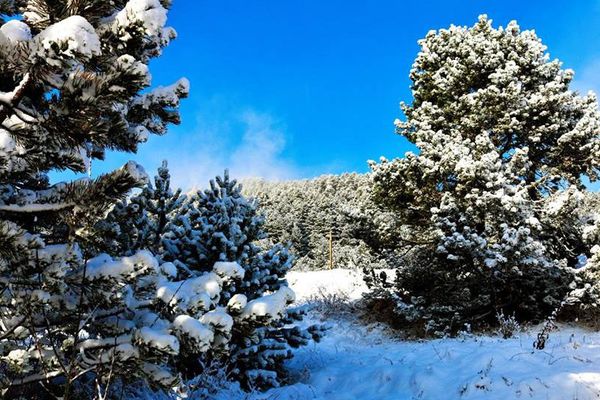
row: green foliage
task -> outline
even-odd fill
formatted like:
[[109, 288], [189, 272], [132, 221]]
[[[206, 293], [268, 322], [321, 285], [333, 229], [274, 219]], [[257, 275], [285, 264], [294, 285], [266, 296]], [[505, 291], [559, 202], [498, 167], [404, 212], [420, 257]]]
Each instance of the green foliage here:
[[141, 192], [118, 203], [113, 207], [104, 219], [98, 221], [90, 238], [93, 242], [88, 250], [91, 254], [97, 254], [102, 252], [114, 255], [122, 254], [130, 255], [141, 249], [148, 249], [156, 255], [162, 254], [162, 237], [171, 218], [185, 200], [185, 196], [181, 194], [181, 188], [173, 191], [170, 186], [170, 176], [167, 163], [164, 160], [154, 179], [154, 185], [149, 183], [142, 188]]
[[522, 31], [514, 21], [505, 28], [493, 28], [490, 20], [484, 16], [472, 27], [455, 27], [429, 32], [420, 43], [422, 49], [415, 61], [410, 74], [414, 98], [412, 104], [402, 104], [405, 120], [396, 120], [397, 132], [419, 147], [419, 154], [408, 153], [405, 158], [373, 163], [374, 201], [394, 211], [415, 247], [402, 259], [393, 285], [370, 278], [369, 283], [376, 287], [371, 299], [389, 298], [397, 318], [406, 322], [422, 322], [423, 332], [440, 334], [457, 332], [466, 324], [474, 327], [497, 323], [495, 316], [501, 311], [515, 315], [518, 320], [539, 320], [561, 304], [573, 276], [568, 267], [575, 267], [581, 254], [590, 255], [590, 249], [583, 241], [576, 211], [583, 187], [582, 177], [597, 180], [600, 163], [600, 113], [594, 95], [581, 96], [568, 88], [574, 72], [562, 69], [559, 61], [550, 61], [545, 47], [532, 31]]
[[329, 238], [331, 234], [333, 249], [333, 265], [337, 268], [359, 268], [369, 265], [385, 265], [388, 253], [399, 246], [394, 216], [377, 206], [370, 200], [371, 184], [369, 175], [351, 174], [343, 174], [339, 176], [328, 175], [309, 180], [282, 182], [248, 181], [244, 186], [244, 193], [258, 200], [259, 208], [266, 216], [266, 229], [272, 241], [291, 244], [291, 250], [296, 257], [296, 269], [324, 269], [329, 267]]
[[132, 189], [144, 186], [147, 178], [143, 169], [134, 162], [94, 179], [86, 178], [64, 183], [51, 183], [47, 173], [55, 171], [89, 172], [94, 160], [103, 159], [108, 150], [132, 152], [151, 134], [164, 134], [168, 124], [179, 122], [179, 100], [187, 96], [188, 84], [184, 79], [171, 87], [151, 90], [147, 64], [174, 38], [174, 30], [164, 27], [165, 20], [150, 21], [150, 15], [166, 16], [167, 11], [159, 1], [149, 1], [144, 9], [134, 9], [131, 2], [87, 0], [65, 2], [45, 0], [0, 1], [0, 14], [22, 18], [0, 21], [0, 266], [0, 371], [0, 387], [3, 399], [21, 395], [27, 397], [46, 388], [50, 395], [70, 399], [78, 379], [93, 379], [101, 387], [109, 386], [111, 379], [141, 379], [167, 385], [164, 367], [165, 355], [152, 344], [138, 341], [142, 327], [135, 320], [148, 310], [149, 298], [158, 281], [168, 279], [149, 252], [131, 252], [131, 257], [114, 259], [105, 255], [91, 260], [80, 250], [93, 242], [94, 227], [114, 204], [124, 199]]
[[286, 246], [278, 243], [267, 245], [264, 217], [258, 213], [256, 203], [245, 198], [237, 182], [229, 178], [227, 171], [210, 182], [210, 188], [183, 195], [178, 191], [171, 193], [167, 166], [163, 164], [155, 181], [156, 190], [148, 186], [138, 195], [119, 205], [108, 215], [109, 231], [117, 232], [122, 236], [116, 242], [125, 247], [119, 251], [147, 246], [155, 251], [159, 259], [176, 265], [179, 276], [198, 276], [211, 271], [216, 262], [235, 262], [244, 270], [240, 279], [224, 279], [215, 310], [226, 310], [234, 321], [222, 348], [203, 354], [194, 354], [180, 361], [178, 368], [186, 378], [209, 373], [203, 369], [205, 365], [222, 364], [230, 377], [239, 381], [246, 388], [266, 388], [279, 385], [288, 378], [284, 362], [292, 357], [291, 348], [305, 345], [311, 340], [319, 340], [323, 333], [320, 327], [314, 325], [302, 330], [296, 324], [304, 313], [301, 309], [284, 309], [279, 316], [265, 315], [250, 318], [246, 316], [246, 306], [254, 301], [261, 302], [288, 289], [285, 275], [292, 265], [292, 258]]

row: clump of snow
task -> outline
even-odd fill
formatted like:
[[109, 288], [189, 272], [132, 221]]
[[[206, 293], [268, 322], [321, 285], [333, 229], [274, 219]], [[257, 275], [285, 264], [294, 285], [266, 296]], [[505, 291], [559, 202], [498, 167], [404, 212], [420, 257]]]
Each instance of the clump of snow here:
[[244, 268], [240, 266], [237, 262], [224, 262], [220, 261], [215, 263], [213, 267], [213, 271], [223, 278], [238, 279], [243, 279], [245, 272]]
[[214, 334], [212, 330], [205, 325], [204, 321], [200, 321], [187, 315], [180, 315], [174, 319], [173, 325], [181, 340], [185, 339], [188, 340], [193, 348], [198, 352], [202, 352], [206, 351], [210, 348], [210, 344], [214, 338]]
[[272, 294], [263, 296], [248, 302], [241, 315], [241, 319], [252, 319], [262, 317], [270, 319], [275, 319], [280, 318], [283, 314], [287, 305], [295, 300], [295, 295], [292, 289], [286, 286], [282, 286], [279, 290]]
[[242, 311], [247, 304], [247, 297], [243, 294], [234, 294], [228, 302], [227, 306], [229, 310], [233, 311], [238, 313]]
[[131, 359], [139, 359], [139, 353], [138, 349], [134, 346], [128, 343], [121, 343], [116, 346], [108, 351], [102, 352], [99, 359], [103, 363], [112, 363], [114, 359], [122, 362]]
[[117, 59], [116, 62], [117, 67], [123, 70], [129, 70], [136, 74], [144, 77], [145, 84], [150, 84], [151, 80], [151, 75], [148, 66], [142, 62], [138, 61], [132, 56], [128, 54], [124, 54]]
[[154, 103], [159, 102], [169, 104], [176, 106], [178, 105], [181, 97], [185, 97], [189, 94], [190, 86], [189, 80], [186, 78], [180, 78], [178, 81], [171, 85], [165, 86], [160, 86], [147, 93], [142, 95], [135, 99], [134, 104], [140, 106], [145, 109], [149, 109]]
[[574, 187], [569, 187], [567, 190], [561, 191], [549, 198], [549, 201], [546, 203], [545, 210], [546, 213], [551, 216], [555, 216], [562, 212], [566, 208], [575, 204], [579, 204], [582, 202], [584, 195], [581, 191]]
[[122, 168], [132, 177], [139, 183], [145, 183], [149, 181], [149, 176], [141, 165], [133, 161], [128, 161]]
[[8, 21], [0, 27], [0, 31], [9, 41], [14, 43], [22, 41], [29, 41], [32, 37], [31, 32], [29, 26], [25, 23], [21, 21], [17, 20]]
[[101, 54], [101, 49], [99, 37], [93, 27], [85, 18], [75, 15], [60, 21], [50, 26], [41, 32], [36, 37], [40, 45], [38, 51], [39, 56], [45, 58], [50, 55], [53, 55], [56, 46], [60, 49], [58, 54], [70, 57], [76, 57], [89, 58], [95, 55]]
[[22, 349], [17, 349], [9, 352], [7, 356], [3, 357], [4, 360], [16, 367], [21, 367], [27, 364], [29, 360], [29, 351]]
[[47, 245], [37, 250], [37, 255], [38, 261], [48, 266], [46, 270], [51, 275], [56, 278], [64, 276], [70, 269], [70, 263], [75, 262], [78, 264], [83, 262], [83, 258], [81, 250], [77, 244], [56, 244], [52, 245]]
[[111, 278], [121, 277], [126, 278], [134, 278], [143, 271], [152, 270], [156, 271], [158, 268], [158, 262], [151, 252], [144, 250], [140, 250], [134, 255], [115, 260], [112, 260], [107, 254], [102, 254], [87, 261], [87, 269], [86, 274], [87, 278], [91, 280]]
[[7, 155], [15, 151], [16, 147], [16, 143], [15, 141], [6, 130], [2, 129], [0, 129], [0, 155], [6, 156]]
[[218, 275], [211, 272], [195, 278], [188, 279], [184, 281], [179, 281], [167, 282], [160, 286], [157, 291], [157, 298], [172, 307], [177, 307], [183, 311], [202, 310], [206, 310], [210, 309], [211, 305], [218, 300], [221, 292], [222, 282]]
[[114, 31], [119, 35], [120, 39], [125, 41], [132, 38], [126, 29], [134, 25], [141, 26], [145, 34], [151, 36], [158, 36], [162, 34], [167, 18], [167, 11], [162, 5], [159, 0], [130, 0], [123, 9], [116, 14], [115, 19]]
[[176, 88], [176, 92], [181, 93], [189, 94], [190, 88], [190, 82], [187, 78], [183, 77], [184, 78], [180, 78], [174, 85], [175, 90]]
[[146, 375], [152, 379], [156, 383], [163, 387], [167, 387], [172, 386], [178, 381], [178, 377], [172, 373], [169, 369], [155, 364], [149, 363], [144, 363], [142, 368]]
[[200, 319], [201, 322], [212, 327], [219, 332], [228, 333], [231, 331], [234, 322], [232, 317], [226, 312], [221, 309], [217, 309], [209, 312], [203, 315]]
[[180, 345], [177, 338], [169, 333], [148, 327], [144, 327], [136, 332], [136, 341], [146, 346], [169, 354], [176, 355], [179, 353]]
[[178, 273], [176, 266], [171, 262], [166, 262], [160, 265], [160, 269], [164, 275], [168, 276], [169, 277], [176, 277]]
[[[29, 73], [26, 73], [21, 80], [13, 90], [9, 92], [0, 92], [0, 103], [9, 104], [13, 102], [15, 97], [29, 82], [31, 78]], [[25, 118], [25, 120], [29, 122], [33, 122], [30, 116], [26, 117], [25, 115], [19, 114], [19, 116], [14, 115], [10, 118], [16, 118], [17, 120]], [[11, 122], [17, 125], [20, 123], [14, 121], [4, 121], [10, 124], [5, 126], [9, 127]]]
[[146, 142], [148, 139], [150, 135], [149, 131], [145, 126], [141, 125], [136, 125], [138, 126], [133, 127], [134, 132], [137, 139], [140, 143]]

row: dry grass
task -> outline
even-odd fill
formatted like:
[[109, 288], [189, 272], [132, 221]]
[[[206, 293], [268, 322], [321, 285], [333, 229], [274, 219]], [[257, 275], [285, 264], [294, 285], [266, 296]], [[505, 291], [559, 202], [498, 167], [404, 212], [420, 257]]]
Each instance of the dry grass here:
[[322, 320], [334, 318], [355, 318], [358, 310], [356, 305], [356, 301], [350, 299], [348, 294], [342, 291], [330, 292], [327, 291], [322, 288], [319, 288], [317, 294], [312, 295], [307, 299], [307, 303], [310, 307], [311, 310], [319, 314]]

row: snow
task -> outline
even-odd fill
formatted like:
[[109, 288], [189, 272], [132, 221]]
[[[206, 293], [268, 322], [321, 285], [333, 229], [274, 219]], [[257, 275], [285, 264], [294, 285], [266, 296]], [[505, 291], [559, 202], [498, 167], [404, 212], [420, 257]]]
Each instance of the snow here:
[[[213, 399], [292, 400], [366, 399], [375, 400], [423, 399], [481, 399], [488, 400], [521, 399], [557, 400], [568, 399], [591, 400], [600, 397], [600, 333], [564, 325], [551, 334], [545, 351], [534, 350], [532, 345], [541, 327], [533, 327], [511, 339], [503, 339], [497, 335], [466, 335], [459, 338], [415, 341], [406, 341], [393, 337], [383, 327], [376, 325], [366, 326], [357, 321], [334, 318], [331, 328], [320, 343], [295, 350], [294, 358], [288, 364], [296, 383], [260, 393], [243, 394], [235, 386], [225, 389]], [[288, 274], [288, 280], [301, 301], [320, 296], [324, 289], [329, 293], [346, 292], [350, 298], [357, 298], [365, 287], [355, 282], [360, 272], [337, 269], [327, 271], [293, 272]]]
[[118, 12], [115, 18], [115, 29], [120, 35], [121, 40], [128, 41], [130, 37], [125, 28], [135, 24], [141, 24], [146, 35], [153, 36], [159, 36], [162, 32], [167, 19], [167, 10], [161, 4], [159, 0], [130, 0], [122, 10]]
[[93, 258], [88, 261], [86, 274], [87, 278], [91, 280], [111, 278], [122, 277], [134, 277], [142, 271], [147, 269], [158, 270], [158, 262], [150, 252], [146, 250], [140, 250], [134, 255], [115, 260], [111, 260], [110, 256], [103, 254]]
[[167, 282], [160, 286], [157, 291], [157, 298], [171, 306], [176, 306], [185, 311], [193, 308], [208, 310], [214, 300], [219, 298], [221, 290], [222, 281], [215, 273], [211, 272], [195, 278], [188, 279], [184, 281], [179, 281]]
[[[214, 382], [219, 390], [208, 398], [215, 400], [347, 400], [362, 399], [377, 400], [430, 399], [499, 400], [512, 399], [557, 400], [570, 399], [591, 400], [600, 398], [600, 332], [593, 332], [567, 325], [559, 325], [557, 330], [551, 332], [545, 350], [534, 350], [533, 343], [541, 327], [534, 326], [510, 339], [503, 339], [498, 335], [464, 335], [459, 338], [412, 341], [397, 339], [382, 325], [366, 325], [356, 320], [334, 316], [330, 321], [332, 326], [321, 342], [294, 350], [294, 358], [287, 363], [293, 383], [263, 392], [244, 393], [236, 383]], [[355, 283], [360, 273], [353, 270], [334, 269], [325, 271], [295, 272], [288, 274], [288, 279], [301, 303], [327, 293], [345, 292], [349, 298], [358, 299], [365, 286]], [[148, 390], [135, 399], [144, 400], [163, 398]], [[313, 313], [309, 317], [321, 319], [320, 315]], [[176, 399], [197, 398], [183, 396]], [[307, 325], [315, 321], [306, 320]]]
[[175, 329], [193, 341], [195, 349], [200, 352], [206, 351], [210, 348], [210, 344], [214, 338], [214, 332], [208, 327], [207, 327], [204, 321], [200, 321], [187, 315], [180, 315], [174, 319], [173, 325]]
[[160, 269], [163, 273], [164, 274], [169, 277], [176, 277], [178, 273], [176, 266], [171, 262], [166, 262], [160, 265]]
[[174, 85], [177, 91], [181, 91], [180, 92], [189, 94], [190, 90], [190, 83], [189, 79], [185, 78], [180, 78]]
[[180, 344], [177, 338], [172, 335], [159, 330], [148, 327], [144, 327], [137, 331], [136, 335], [137, 341], [149, 347], [157, 349], [167, 353], [175, 355], [179, 353]]
[[169, 370], [163, 367], [150, 363], [144, 363], [142, 368], [147, 375], [149, 377], [155, 382], [160, 385], [165, 386], [171, 386], [177, 381], [177, 377], [172, 374]]
[[22, 366], [26, 364], [29, 358], [29, 352], [26, 350], [21, 349], [17, 349], [9, 352], [8, 354], [5, 358], [9, 363], [14, 365], [15, 366]]
[[247, 304], [247, 297], [243, 294], [234, 294], [228, 302], [227, 307], [231, 310], [237, 312], [241, 312]]
[[17, 20], [8, 21], [0, 27], [0, 31], [8, 40], [12, 42], [27, 41], [31, 40], [32, 36], [28, 25], [21, 21]]
[[[50, 26], [41, 32], [36, 38], [40, 42], [41, 46], [39, 53], [40, 57], [45, 57], [47, 52], [53, 52], [53, 45], [59, 44], [61, 49], [60, 53], [69, 57], [81, 56], [87, 58], [101, 54], [100, 40], [92, 25], [83, 17], [75, 15], [60, 21]], [[66, 49], [63, 47], [66, 43]]]
[[139, 358], [139, 353], [137, 349], [132, 345], [128, 343], [123, 343], [116, 346], [115, 348], [108, 352], [101, 353], [101, 356], [105, 359], [101, 360], [106, 363], [112, 362], [113, 357], [120, 361], [125, 361], [131, 359], [135, 359]]
[[495, 399], [499, 400], [515, 398], [540, 399], [596, 399], [600, 394], [600, 334], [567, 327], [552, 334], [546, 351], [533, 350], [532, 344], [535, 339], [536, 328], [511, 340], [493, 336], [483, 336], [415, 342], [393, 339], [380, 330], [347, 323], [337, 323], [324, 340], [313, 348], [297, 350], [290, 367], [297, 372], [308, 371], [307, 378], [288, 388], [271, 391], [271, 397], [281, 392], [280, 399], [364, 399], [381, 400], [412, 399]]
[[186, 78], [181, 78], [176, 82], [167, 86], [159, 86], [155, 88], [148, 93], [142, 95], [135, 99], [134, 104], [142, 106], [145, 109], [149, 109], [156, 101], [164, 102], [175, 106], [179, 104], [180, 97], [186, 96], [189, 94], [190, 86], [190, 81]]
[[0, 129], [0, 155], [5, 156], [12, 152], [16, 149], [16, 143], [14, 140], [6, 130], [2, 129]]
[[218, 309], [209, 312], [203, 315], [200, 319], [201, 322], [212, 327], [217, 330], [226, 333], [230, 332], [233, 326], [234, 321], [232, 317], [226, 312], [220, 309]]
[[213, 267], [213, 271], [223, 278], [238, 279], [243, 279], [245, 272], [244, 268], [240, 266], [237, 262], [224, 262], [220, 261], [215, 263]]
[[361, 298], [363, 293], [367, 291], [367, 287], [362, 278], [362, 274], [359, 270], [337, 269], [312, 271], [310, 272], [300, 272], [292, 271], [287, 274], [286, 279], [295, 292], [297, 301], [301, 302], [312, 298], [310, 297], [331, 294], [342, 294], [353, 300], [357, 300]]
[[241, 315], [241, 319], [249, 319], [261, 317], [265, 317], [269, 319], [275, 319], [283, 315], [284, 310], [288, 304], [294, 301], [295, 295], [292, 289], [286, 286], [282, 286], [279, 290], [272, 294], [263, 296], [248, 302]]
[[120, 68], [124, 70], [130, 70], [136, 74], [144, 77], [144, 83], [149, 85], [151, 81], [151, 75], [149, 69], [147, 65], [137, 60], [132, 56], [128, 54], [125, 54], [116, 59], [116, 65]]
[[18, 93], [22, 91], [25, 86], [29, 83], [30, 79], [30, 74], [26, 73], [23, 77], [18, 85], [10, 92], [0, 92], [0, 104], [13, 104], [14, 100]]
[[54, 245], [47, 245], [37, 251], [37, 257], [42, 260], [49, 262], [54, 258], [66, 258], [66, 254], [71, 250], [71, 246], [64, 244], [58, 244]]
[[149, 178], [144, 168], [139, 164], [133, 161], [128, 161], [122, 168], [135, 180], [140, 183], [144, 183], [148, 182]]

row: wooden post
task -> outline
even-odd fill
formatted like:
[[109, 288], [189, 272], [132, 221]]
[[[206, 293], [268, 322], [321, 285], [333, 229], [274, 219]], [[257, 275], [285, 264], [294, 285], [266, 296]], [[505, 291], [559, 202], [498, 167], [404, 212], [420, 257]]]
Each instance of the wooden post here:
[[333, 269], [333, 252], [332, 233], [332, 229], [330, 229], [329, 236], [329, 269]]

